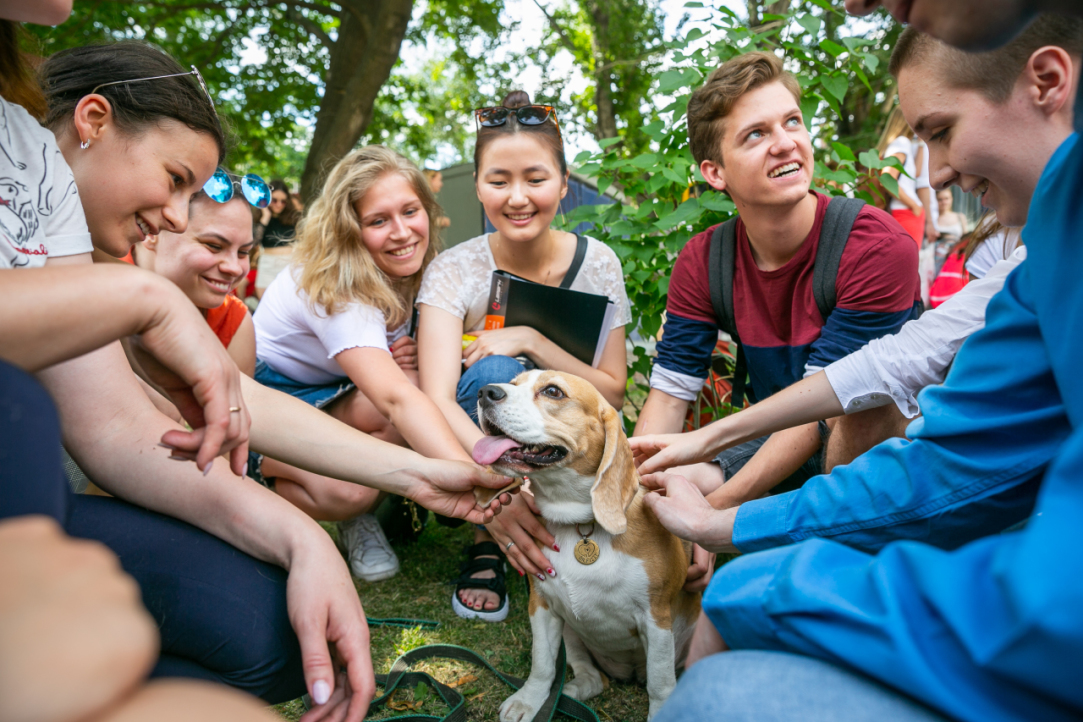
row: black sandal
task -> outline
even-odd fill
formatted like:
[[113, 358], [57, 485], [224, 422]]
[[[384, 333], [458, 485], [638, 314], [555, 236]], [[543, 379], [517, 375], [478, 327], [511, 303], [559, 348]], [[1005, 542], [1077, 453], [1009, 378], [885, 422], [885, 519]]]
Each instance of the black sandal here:
[[[485, 541], [472, 545], [466, 549], [468, 560], [460, 565], [460, 575], [452, 582], [456, 587], [452, 599], [452, 606], [457, 615], [465, 619], [480, 619], [490, 622], [501, 622], [507, 617], [510, 605], [506, 589], [506, 563], [504, 555], [496, 543], [489, 541]], [[484, 589], [494, 592], [500, 599], [500, 607], [490, 611], [472, 609], [463, 604], [458, 593], [464, 589]], [[472, 575], [485, 570], [495, 571], [495, 576], [491, 578], [473, 578]], [[482, 556], [493, 556], [498, 558], [478, 558]]]

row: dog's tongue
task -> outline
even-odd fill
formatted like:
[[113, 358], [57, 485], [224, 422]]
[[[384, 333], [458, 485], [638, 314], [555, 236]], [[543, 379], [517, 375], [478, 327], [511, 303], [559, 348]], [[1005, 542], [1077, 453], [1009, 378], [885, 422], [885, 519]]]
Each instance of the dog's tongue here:
[[506, 436], [484, 436], [474, 445], [472, 456], [475, 462], [481, 465], [489, 465], [495, 462], [503, 453], [512, 448], [520, 447], [521, 444]]

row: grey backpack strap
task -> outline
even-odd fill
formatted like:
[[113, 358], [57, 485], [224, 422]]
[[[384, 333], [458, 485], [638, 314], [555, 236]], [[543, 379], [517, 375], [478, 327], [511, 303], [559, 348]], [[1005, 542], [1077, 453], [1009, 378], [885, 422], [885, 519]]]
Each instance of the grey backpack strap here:
[[733, 297], [736, 260], [736, 230], [737, 218], [735, 217], [717, 227], [712, 234], [709, 252], [709, 263], [708, 276], [711, 301], [719, 328], [728, 333], [737, 346], [737, 350], [730, 403], [737, 408], [743, 407], [747, 374], [747, 365], [743, 349], [737, 331]]
[[816, 257], [814, 262], [813, 293], [817, 307], [824, 322], [834, 309], [837, 301], [836, 282], [841, 259], [853, 225], [857, 216], [865, 205], [863, 200], [837, 196], [830, 201], [822, 223]]
[[585, 257], [588, 245], [587, 239], [576, 233], [577, 241], [576, 250], [572, 261], [566, 274], [559, 287], [565, 289], [570, 289], [571, 285], [574, 281], [581, 267]]

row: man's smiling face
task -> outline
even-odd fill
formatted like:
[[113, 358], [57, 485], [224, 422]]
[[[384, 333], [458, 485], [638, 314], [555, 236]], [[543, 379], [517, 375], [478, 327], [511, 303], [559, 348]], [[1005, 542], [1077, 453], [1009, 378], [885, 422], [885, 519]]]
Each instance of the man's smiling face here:
[[[793, 94], [780, 82], [772, 82], [745, 94], [735, 103], [731, 112], [725, 117], [722, 141], [722, 166], [715, 164], [717, 179], [711, 184], [729, 192], [736, 202], [747, 205], [792, 205], [801, 201], [808, 193], [813, 171], [813, 155], [809, 135], [803, 123], [800, 108]], [[713, 175], [709, 171], [704, 173], [711, 182]]]

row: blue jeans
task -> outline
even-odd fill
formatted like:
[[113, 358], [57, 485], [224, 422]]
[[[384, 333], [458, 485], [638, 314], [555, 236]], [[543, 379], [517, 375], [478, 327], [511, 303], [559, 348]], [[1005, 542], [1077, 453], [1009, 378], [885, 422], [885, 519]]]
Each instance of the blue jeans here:
[[496, 355], [484, 357], [464, 371], [457, 386], [457, 402], [476, 424], [478, 422], [477, 407], [478, 391], [487, 384], [508, 383], [525, 370], [523, 364], [511, 357]]
[[60, 466], [60, 427], [51, 398], [32, 376], [0, 361], [0, 519], [38, 513], [52, 517], [73, 537], [100, 541], [118, 555], [122, 568], [138, 582], [143, 602], [157, 623], [161, 637], [160, 656], [151, 677], [186, 677], [225, 683], [276, 704], [294, 699], [305, 693], [300, 647], [287, 615], [285, 570], [253, 558], [217, 538], [189, 524], [115, 499], [72, 494]]
[[947, 722], [944, 718], [909, 698], [867, 677], [817, 659], [781, 652], [759, 651], [729, 651], [702, 659], [682, 676], [677, 686], [653, 722], [695, 722], [701, 720], [724, 722], [836, 722], [841, 719], [850, 722]]

